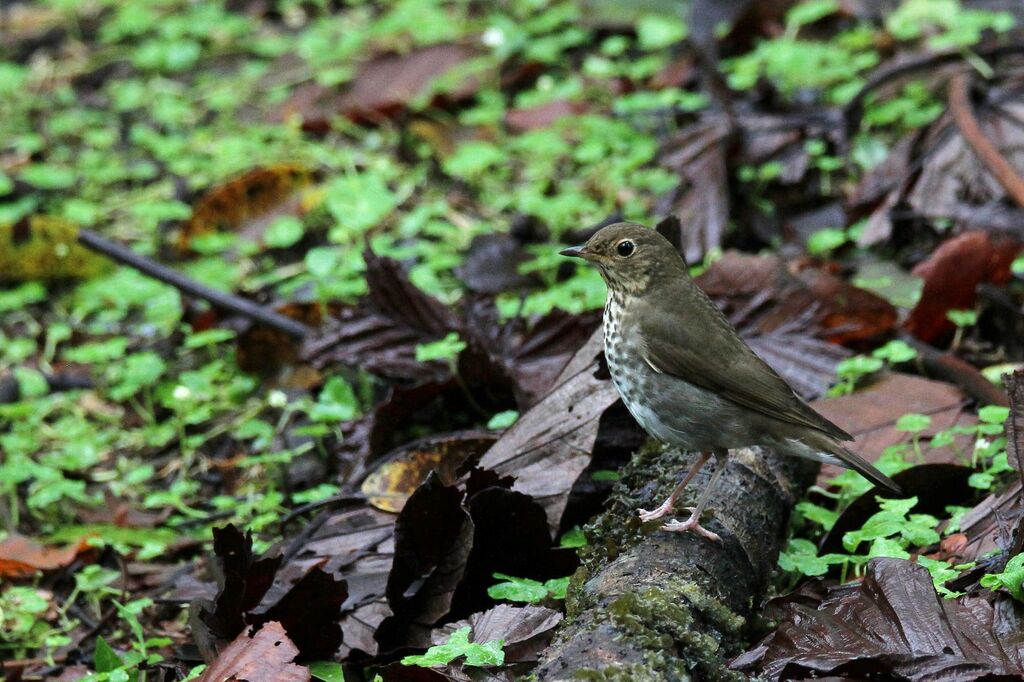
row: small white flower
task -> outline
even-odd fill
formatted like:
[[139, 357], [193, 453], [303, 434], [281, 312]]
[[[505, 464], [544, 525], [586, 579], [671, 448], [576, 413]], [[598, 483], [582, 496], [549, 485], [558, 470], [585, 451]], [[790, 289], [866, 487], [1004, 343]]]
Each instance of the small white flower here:
[[185, 401], [189, 399], [192, 395], [191, 390], [187, 387], [183, 385], [177, 385], [174, 389], [172, 395], [175, 400], [181, 401]]
[[983, 438], [978, 438], [975, 443], [975, 447], [974, 448], [976, 452], [982, 452], [986, 450], [990, 445], [990, 440]]
[[506, 37], [503, 30], [498, 27], [492, 26], [485, 30], [481, 37], [481, 40], [483, 44], [491, 48], [496, 48], [502, 46], [506, 41]]
[[287, 396], [283, 391], [277, 390], [273, 390], [268, 394], [267, 399], [269, 406], [276, 408], [282, 408], [286, 406], [288, 402]]

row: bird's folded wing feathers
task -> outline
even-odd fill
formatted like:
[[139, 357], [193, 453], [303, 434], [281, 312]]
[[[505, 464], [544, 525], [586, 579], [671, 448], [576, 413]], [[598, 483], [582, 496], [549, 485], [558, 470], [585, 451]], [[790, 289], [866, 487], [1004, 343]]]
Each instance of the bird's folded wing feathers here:
[[[673, 375], [748, 408], [782, 421], [815, 429], [839, 440], [853, 440], [850, 435], [817, 413], [798, 397], [780, 376], [748, 347], [732, 329], [725, 317], [702, 292], [696, 291], [696, 298], [711, 309], [712, 315], [696, 315], [693, 320], [675, 319], [659, 315], [643, 315], [640, 331], [646, 362], [656, 371]], [[697, 320], [710, 321], [707, 325], [693, 324]]]

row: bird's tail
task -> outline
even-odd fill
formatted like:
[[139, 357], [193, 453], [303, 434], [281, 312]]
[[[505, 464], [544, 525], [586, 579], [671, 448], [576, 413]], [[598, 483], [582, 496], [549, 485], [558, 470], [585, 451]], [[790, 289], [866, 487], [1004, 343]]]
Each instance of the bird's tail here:
[[841, 462], [842, 466], [853, 469], [875, 484], [897, 495], [903, 494], [901, 488], [890, 478], [880, 471], [872, 464], [862, 457], [837, 442], [831, 451]]
[[806, 438], [802, 438], [800, 444], [800, 451], [793, 453], [806, 458], [834, 464], [854, 470], [878, 486], [896, 495], [902, 494], [900, 487], [891, 479], [864, 458], [853, 452], [843, 445], [823, 433], [811, 442]]

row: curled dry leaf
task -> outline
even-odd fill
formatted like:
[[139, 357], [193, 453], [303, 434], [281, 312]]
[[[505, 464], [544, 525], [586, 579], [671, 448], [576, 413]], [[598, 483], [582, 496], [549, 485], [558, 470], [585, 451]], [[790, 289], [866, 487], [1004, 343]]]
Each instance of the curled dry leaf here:
[[191, 618], [197, 644], [207, 660], [211, 660], [222, 642], [232, 639], [247, 625], [276, 621], [284, 628], [306, 658], [329, 658], [340, 647], [342, 636], [339, 622], [341, 605], [348, 597], [347, 582], [321, 569], [322, 561], [309, 563], [300, 567], [292, 566], [289, 572], [278, 572], [284, 558], [280, 555], [258, 558], [253, 554], [251, 533], [243, 534], [231, 525], [214, 531], [214, 551], [220, 562], [219, 579], [220, 589], [213, 603], [201, 602], [196, 604]]
[[55, 570], [69, 565], [81, 554], [89, 550], [88, 537], [83, 537], [73, 544], [63, 548], [48, 547], [20, 535], [11, 535], [0, 543], [0, 578], [14, 578], [30, 576], [37, 571]]
[[281, 624], [272, 621], [266, 623], [253, 635], [243, 632], [212, 662], [199, 678], [197, 682], [229, 682], [233, 681], [260, 682], [308, 682], [311, 678], [309, 670], [292, 662], [300, 651], [289, 638]]
[[992, 603], [982, 598], [942, 599], [936, 593], [929, 572], [923, 567], [905, 560], [884, 558], [871, 560], [862, 583], [831, 588], [819, 604], [802, 598], [782, 605], [782, 619], [776, 630], [747, 652], [730, 661], [733, 668], [770, 679], [797, 679], [828, 676], [923, 680], [975, 680], [980, 678], [1017, 677], [1024, 675], [1024, 638], [1020, 637], [1022, 623], [1009, 602], [1000, 599]]

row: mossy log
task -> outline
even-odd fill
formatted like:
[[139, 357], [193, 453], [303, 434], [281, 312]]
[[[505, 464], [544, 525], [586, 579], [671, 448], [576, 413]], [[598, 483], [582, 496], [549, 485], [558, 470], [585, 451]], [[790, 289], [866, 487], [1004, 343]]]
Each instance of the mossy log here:
[[[636, 510], [655, 506], [667, 495], [696, 455], [651, 445], [638, 452], [622, 472], [622, 478], [602, 514], [588, 528], [589, 546], [583, 551], [583, 565], [574, 576], [567, 604], [567, 617], [535, 673], [538, 680], [630, 680], [634, 682], [699, 679], [742, 679], [742, 675], [728, 670], [726, 660], [741, 651], [749, 636], [749, 625], [761, 602], [786, 533], [791, 510], [804, 488], [812, 482], [818, 465], [777, 455], [761, 449], [732, 451], [726, 471], [718, 483], [711, 499], [712, 518], [703, 524], [723, 538], [719, 544], [698, 536], [661, 531], [656, 523], [640, 524]], [[691, 503], [709, 478], [711, 463], [686, 491]]]

